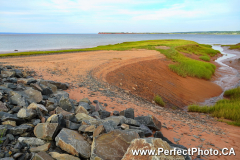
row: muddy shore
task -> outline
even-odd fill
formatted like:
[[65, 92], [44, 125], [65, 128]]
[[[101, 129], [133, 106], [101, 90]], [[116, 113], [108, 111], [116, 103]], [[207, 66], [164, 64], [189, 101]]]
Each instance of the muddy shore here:
[[[129, 83], [132, 91], [121, 89], [120, 86], [113, 86], [108, 83], [117, 80], [123, 79], [121, 72], [126, 71], [125, 75], [130, 72], [140, 74], [142, 70], [141, 66], [153, 64], [153, 68], [146, 73], [150, 73], [157, 69], [161, 69], [166, 77], [170, 75], [172, 80], [176, 83], [175, 85], [183, 87], [177, 89], [176, 98], [181, 94], [181, 89], [184, 89], [184, 96], [179, 100], [174, 100], [174, 102], [179, 101], [184, 105], [189, 103], [184, 101], [191, 98], [185, 94], [194, 95], [191, 102], [198, 102], [202, 100], [219, 95], [223, 91], [220, 87], [208, 81], [191, 78], [184, 80], [176, 76], [163, 65], [159, 68], [155, 65], [158, 63], [166, 63], [163, 55], [153, 51], [140, 50], [140, 51], [115, 52], [111, 51], [104, 51], [77, 53], [73, 53], [57, 55], [47, 55], [24, 57], [5, 58], [0, 60], [1, 64], [19, 66], [29, 70], [34, 70], [36, 73], [35, 77], [51, 80], [70, 83], [71, 87], [68, 91], [71, 99], [79, 100], [87, 96], [92, 101], [97, 99], [103, 102], [107, 102], [108, 106], [106, 106], [107, 111], [119, 110], [120, 111], [130, 107], [135, 109], [136, 115], [146, 115], [151, 114], [158, 118], [163, 124], [162, 132], [171, 140], [175, 138], [180, 139], [179, 143], [189, 147], [212, 148], [220, 150], [225, 147], [229, 148], [234, 147], [235, 151], [237, 155], [232, 157], [214, 156], [208, 157], [208, 159], [240, 159], [240, 144], [239, 127], [232, 126], [219, 122], [215, 119], [203, 114], [195, 113], [188, 113], [178, 110], [163, 108], [149, 102], [151, 98], [152, 95], [148, 95], [149, 97], [148, 101], [142, 98], [140, 93], [145, 93], [146, 89], [138, 93], [138, 87], [143, 88], [140, 81], [136, 86], [131, 86], [136, 83], [132, 80], [141, 80], [142, 76], [132, 78], [128, 75], [128, 81], [115, 83], [122, 86]], [[158, 76], [149, 80], [149, 87], [153, 81], [158, 85], [162, 82], [157, 80], [165, 76]], [[169, 93], [169, 88], [173, 87], [172, 83], [164, 82], [163, 86], [168, 85], [165, 90], [158, 89], [159, 91]], [[192, 84], [197, 84], [199, 95], [198, 97], [194, 86], [188, 86]], [[195, 138], [195, 136], [203, 138], [203, 142], [200, 138]], [[203, 94], [207, 91], [209, 95]], [[231, 62], [228, 59], [225, 63]], [[137, 67], [139, 69], [132, 70]], [[171, 101], [172, 99], [169, 95]]]

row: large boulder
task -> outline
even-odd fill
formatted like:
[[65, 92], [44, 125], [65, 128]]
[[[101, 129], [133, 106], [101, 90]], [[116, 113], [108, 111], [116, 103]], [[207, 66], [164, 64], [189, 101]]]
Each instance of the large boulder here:
[[86, 141], [84, 137], [76, 131], [68, 130], [70, 129], [63, 128], [60, 132], [55, 139], [56, 143], [56, 145], [60, 147], [63, 150], [71, 154], [76, 156], [80, 156], [84, 158], [89, 158], [90, 156], [91, 148], [90, 144]]
[[59, 124], [57, 123], [38, 123], [36, 127], [35, 125], [34, 131], [34, 135], [38, 138], [46, 140], [53, 140], [55, 137], [59, 129]]
[[[159, 138], [155, 138], [149, 137], [151, 138], [147, 138], [137, 139], [133, 140], [127, 150], [127, 151], [122, 159], [123, 160], [130, 160], [128, 159], [135, 160], [157, 160], [185, 160], [185, 158], [181, 155], [165, 155], [164, 153], [158, 154], [158, 149], [163, 149], [163, 151], [168, 150], [170, 154], [170, 150], [172, 150], [172, 149], [167, 142]], [[155, 154], [151, 155], [148, 154], [144, 155], [144, 156], [139, 153], [138, 155], [133, 155], [133, 151], [139, 152], [138, 151], [140, 150], [151, 150], [155, 151]]]
[[92, 144], [91, 159], [106, 160], [104, 159], [115, 160], [121, 160], [127, 150], [129, 146], [131, 141], [137, 138], [139, 138], [139, 135], [135, 132], [129, 132], [118, 130], [114, 130], [108, 133], [102, 134], [94, 138], [94, 140]]
[[148, 127], [155, 130], [160, 130], [161, 128], [161, 122], [157, 120], [157, 118], [151, 115], [147, 115], [149, 116], [140, 116], [135, 118], [135, 121], [136, 119], [139, 123], [143, 124]]
[[25, 99], [29, 101], [29, 103], [33, 103], [33, 102], [37, 103], [41, 102], [43, 98], [41, 92], [38, 91], [31, 88], [26, 90], [25, 89], [24, 94], [26, 95]]

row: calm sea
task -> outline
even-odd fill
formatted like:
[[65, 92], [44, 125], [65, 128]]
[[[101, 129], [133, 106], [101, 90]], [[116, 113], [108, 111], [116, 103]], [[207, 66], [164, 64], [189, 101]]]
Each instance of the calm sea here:
[[233, 44], [240, 43], [240, 35], [197, 35], [181, 34], [177, 35], [161, 34], [119, 34], [110, 34], [106, 35], [102, 34], [0, 34], [0, 53], [12, 52], [15, 50], [21, 51], [36, 50], [52, 50], [57, 49], [80, 48], [85, 48], [94, 47], [100, 45], [114, 44], [129, 41], [151, 40], [158, 39], [179, 39], [192, 40], [204, 44]]

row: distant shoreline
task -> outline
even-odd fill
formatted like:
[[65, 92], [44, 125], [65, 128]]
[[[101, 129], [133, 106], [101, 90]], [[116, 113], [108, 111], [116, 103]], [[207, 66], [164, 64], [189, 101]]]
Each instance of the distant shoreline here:
[[240, 31], [209, 31], [205, 32], [173, 32], [169, 33], [153, 32], [100, 32], [97, 34], [190, 34], [197, 35], [195, 34], [212, 35], [240, 35]]

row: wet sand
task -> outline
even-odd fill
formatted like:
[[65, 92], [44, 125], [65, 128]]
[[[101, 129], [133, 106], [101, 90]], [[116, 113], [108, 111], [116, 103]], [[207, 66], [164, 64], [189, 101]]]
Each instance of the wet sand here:
[[[0, 62], [7, 65], [19, 66], [29, 70], [35, 70], [38, 76], [35, 78], [40, 78], [70, 83], [72, 86], [68, 91], [71, 99], [79, 100], [87, 96], [91, 101], [97, 99], [104, 103], [108, 103], [106, 109], [110, 111], [118, 110], [119, 111], [130, 107], [135, 109], [135, 115], [146, 115], [150, 114], [156, 116], [163, 124], [162, 132], [168, 139], [174, 142], [173, 138], [180, 139], [178, 143], [188, 147], [199, 147], [203, 149], [213, 148], [218, 149], [234, 147], [237, 156], [212, 156], [207, 159], [240, 159], [240, 144], [239, 127], [231, 126], [217, 121], [209, 116], [197, 113], [187, 113], [182, 111], [163, 108], [151, 103], [142, 100], [138, 98], [134, 98], [131, 93], [140, 95], [144, 92], [150, 93], [146, 87], [152, 89], [154, 93], [163, 92], [167, 94], [166, 99], [175, 105], [179, 104], [183, 105], [200, 101], [205, 98], [209, 98], [221, 93], [223, 89], [209, 81], [189, 77], [185, 78], [180, 77], [168, 69], [166, 65], [171, 62], [166, 61], [165, 56], [156, 51], [140, 50], [132, 51], [104, 51], [88, 52], [34, 56], [7, 58], [1, 58]], [[111, 83], [116, 80], [117, 85], [122, 83], [121, 87], [128, 86], [132, 91], [121, 92], [118, 90], [112, 90], [111, 85], [106, 84], [107, 80]], [[97, 86], [92, 87], [93, 82], [86, 78], [90, 71], [98, 80], [106, 85], [101, 87]], [[107, 96], [106, 94], [109, 90], [117, 96]], [[153, 97], [150, 94], [148, 101]], [[87, 85], [82, 86], [85, 81]], [[195, 139], [194, 135], [200, 137]], [[155, 87], [159, 85], [163, 87]]]

